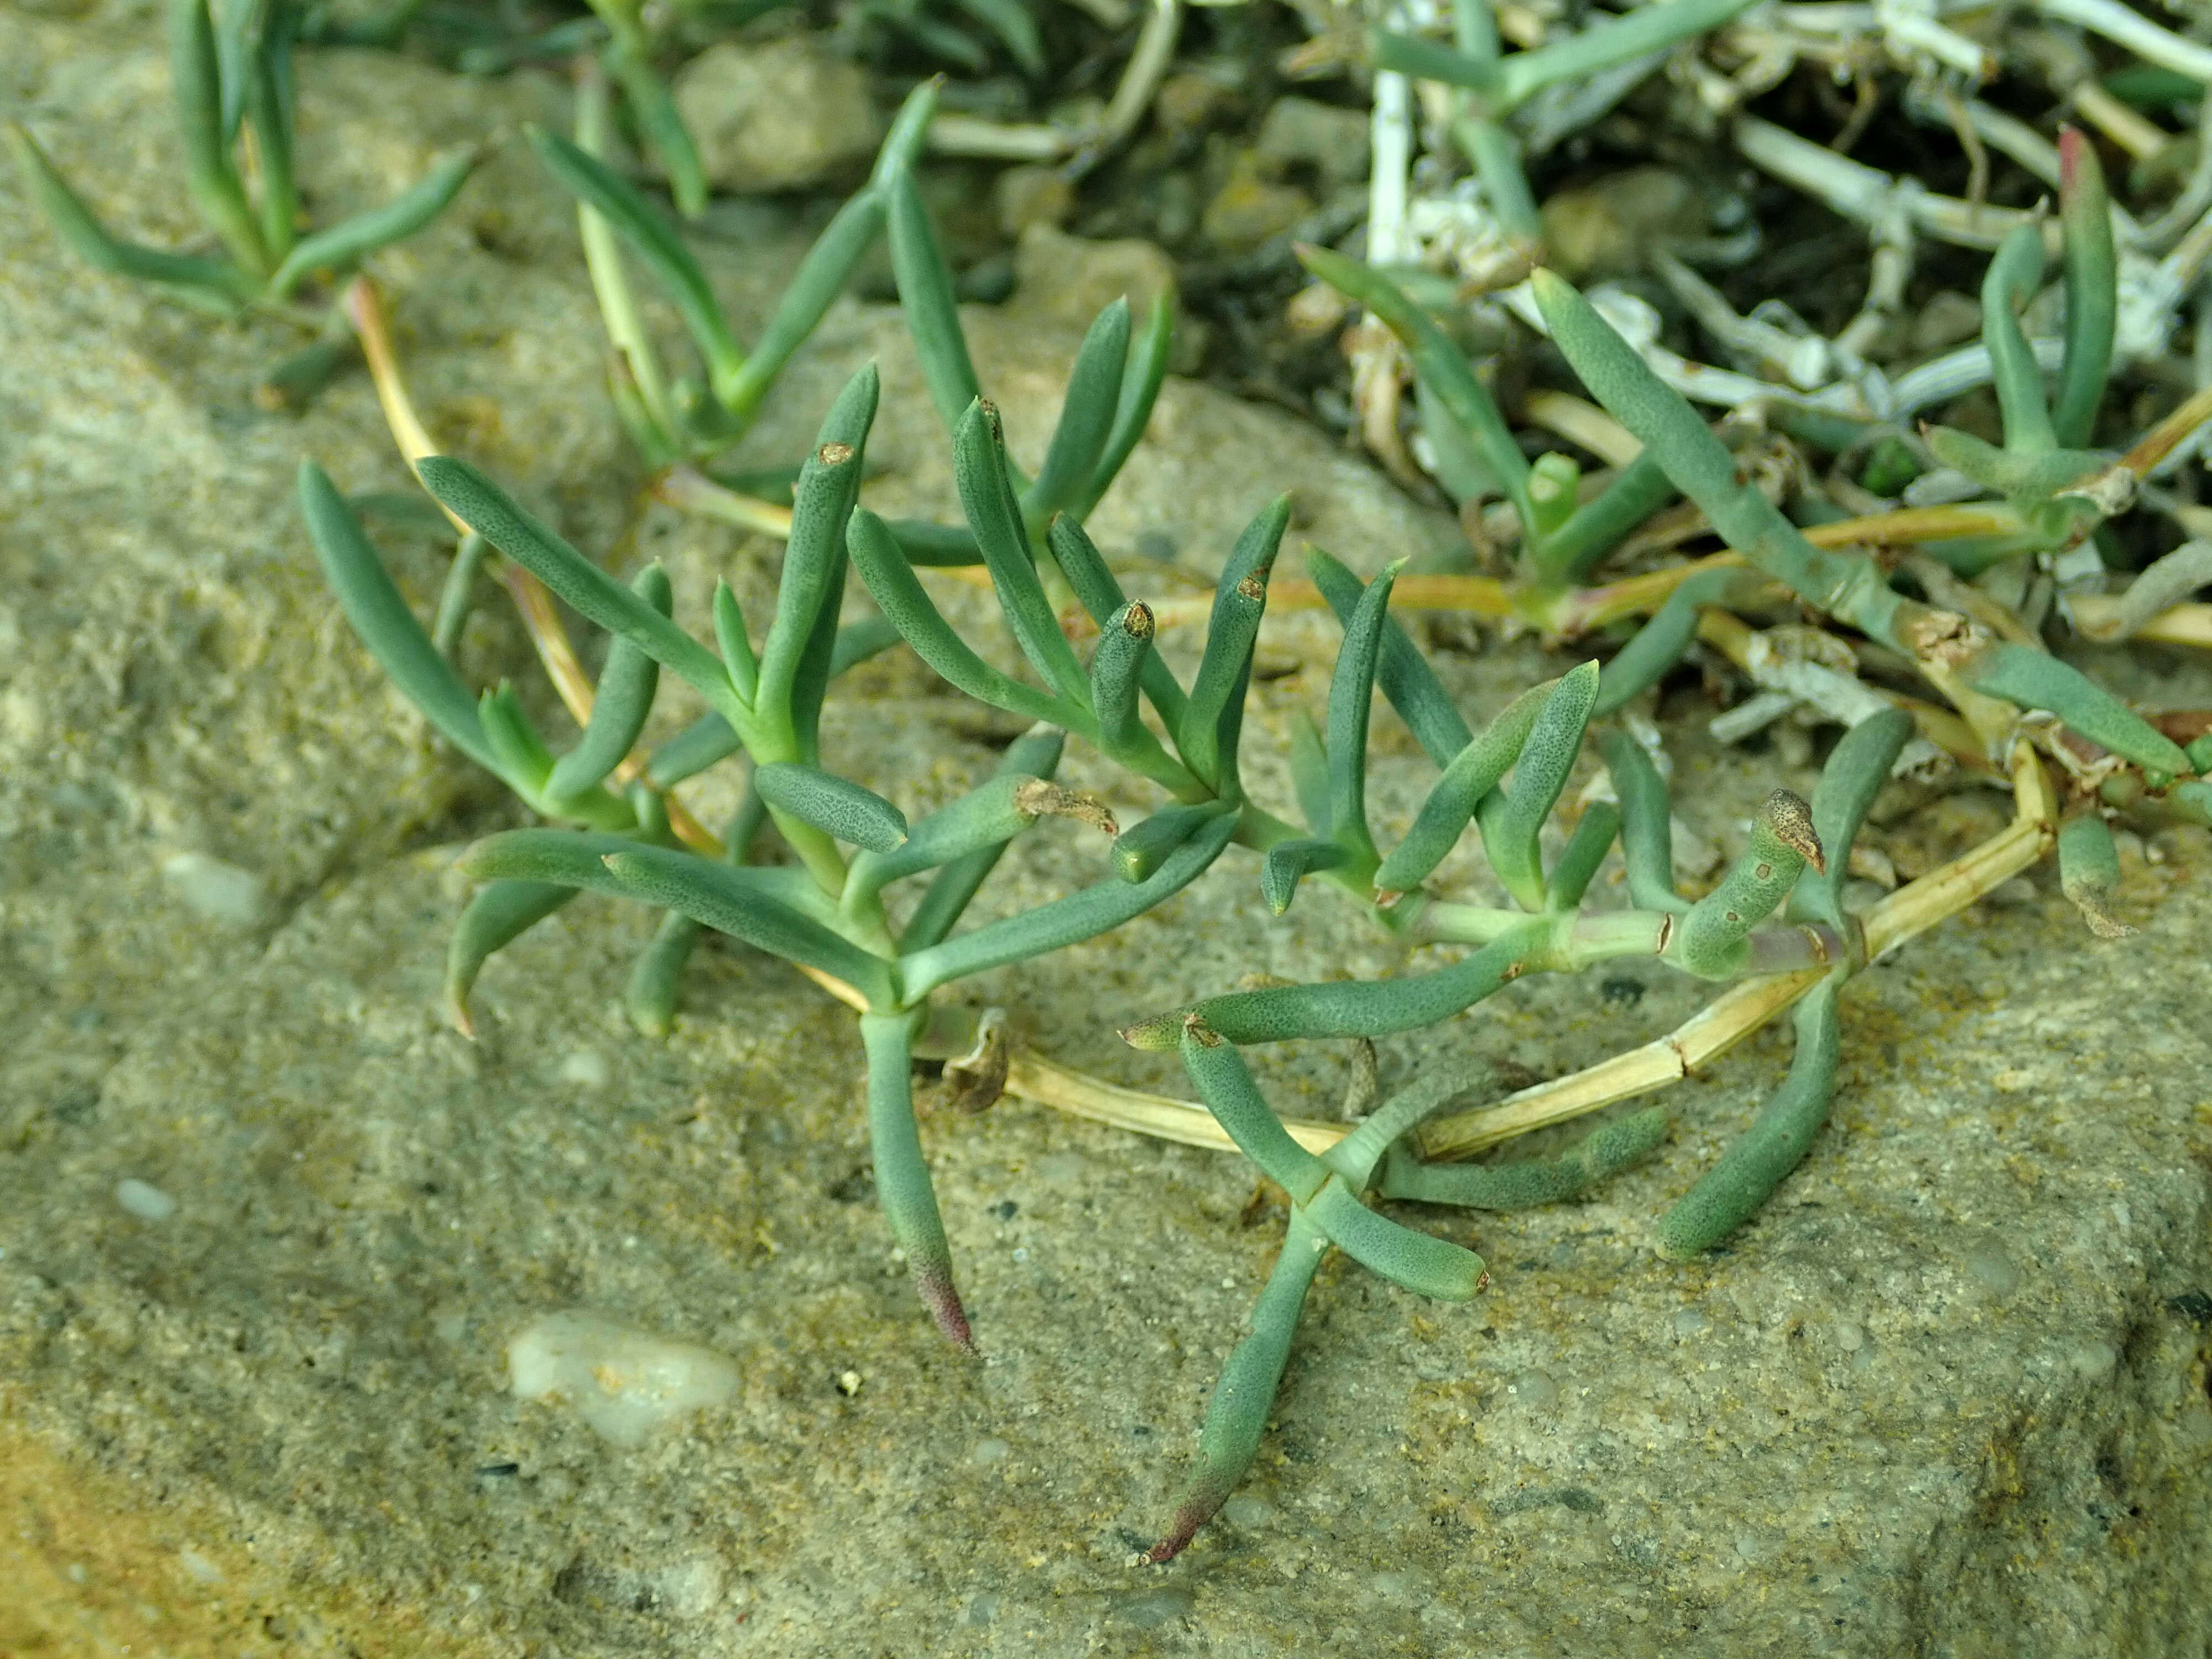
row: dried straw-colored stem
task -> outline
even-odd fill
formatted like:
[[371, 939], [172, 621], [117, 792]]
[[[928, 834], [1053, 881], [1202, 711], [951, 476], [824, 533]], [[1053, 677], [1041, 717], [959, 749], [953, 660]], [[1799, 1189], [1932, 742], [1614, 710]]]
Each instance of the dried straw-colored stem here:
[[[1580, 1072], [1519, 1091], [1494, 1104], [1434, 1120], [1419, 1133], [1419, 1152], [1430, 1159], [1462, 1158], [1514, 1137], [1670, 1085], [1717, 1059], [1796, 1001], [1823, 977], [1817, 969], [1740, 981], [1669, 1034]], [[2057, 838], [2057, 803], [2044, 765], [2028, 744], [2019, 742], [2010, 759], [2017, 817], [2004, 830], [1954, 861], [1887, 896], [1861, 918], [1866, 957], [1869, 961], [1934, 928], [2046, 855]], [[1233, 1145], [1203, 1106], [1106, 1082], [1018, 1047], [1009, 1062], [1006, 1092], [1070, 1115], [1180, 1144], [1230, 1151]], [[1284, 1125], [1299, 1144], [1317, 1153], [1343, 1138], [1351, 1126], [1287, 1119]], [[814, 970], [800, 969], [848, 1006], [863, 1006], [858, 992]]]

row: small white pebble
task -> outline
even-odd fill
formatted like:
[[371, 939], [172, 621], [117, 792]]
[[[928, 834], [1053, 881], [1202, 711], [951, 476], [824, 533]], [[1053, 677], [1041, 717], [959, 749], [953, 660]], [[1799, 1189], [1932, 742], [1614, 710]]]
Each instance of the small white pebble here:
[[611, 1069], [605, 1057], [596, 1051], [586, 1048], [573, 1051], [562, 1060], [559, 1075], [561, 1081], [573, 1086], [593, 1090], [605, 1089], [611, 1079]]
[[1546, 1372], [1532, 1369], [1517, 1373], [1508, 1383], [1508, 1390], [1522, 1405], [1533, 1411], [1547, 1410], [1558, 1402], [1559, 1392], [1557, 1383]]
[[2107, 1341], [2092, 1340], [2077, 1344], [2068, 1356], [2069, 1364], [2077, 1374], [2086, 1378], [2096, 1378], [2106, 1376], [2114, 1369], [2118, 1357], [2117, 1349]]
[[179, 1560], [184, 1571], [198, 1583], [208, 1585], [220, 1584], [226, 1576], [217, 1565], [195, 1550], [185, 1547], [180, 1551]]
[[167, 1220], [175, 1213], [179, 1206], [176, 1200], [166, 1192], [143, 1181], [127, 1177], [119, 1181], [113, 1190], [116, 1200], [127, 1212], [146, 1221], [156, 1223]]
[[662, 1606], [673, 1616], [681, 1619], [696, 1619], [705, 1616], [724, 1600], [726, 1591], [726, 1574], [720, 1562], [712, 1556], [702, 1554], [668, 1566], [654, 1577]]
[[1003, 1463], [1011, 1454], [1009, 1442], [995, 1437], [987, 1437], [975, 1443], [971, 1450], [971, 1458], [976, 1463], [988, 1467]]
[[1848, 1353], [1856, 1352], [1865, 1344], [1866, 1337], [1863, 1328], [1856, 1322], [1848, 1321], [1838, 1323], [1835, 1328], [1835, 1339], [1838, 1347]]
[[864, 1377], [856, 1370], [848, 1369], [839, 1374], [836, 1384], [839, 1391], [848, 1398], [856, 1396], [864, 1385]]
[[[507, 1346], [512, 1392], [525, 1400], [561, 1400], [571, 1406], [589, 1426], [614, 1445], [639, 1447], [653, 1433], [693, 1411], [723, 1405], [735, 1394], [739, 1378], [736, 1365], [728, 1358], [701, 1346], [661, 1338], [588, 1314], [572, 1312], [544, 1316], [516, 1334]], [[540, 1496], [550, 1498], [549, 1486], [541, 1481]]]
[[2008, 1297], [2017, 1290], [2021, 1281], [2021, 1273], [2001, 1243], [1991, 1238], [1976, 1245], [1967, 1252], [1964, 1261], [1967, 1272], [1983, 1288], [1997, 1297]]
[[202, 853], [177, 853], [162, 860], [161, 875], [179, 900], [204, 919], [229, 927], [248, 928], [261, 921], [267, 909], [267, 896], [258, 875]]
[[1223, 1517], [1233, 1525], [1247, 1528], [1257, 1528], [1270, 1521], [1276, 1513], [1274, 1506], [1265, 1499], [1254, 1495], [1239, 1493], [1228, 1499], [1222, 1510]]
[[1711, 1321], [1704, 1313], [1695, 1309], [1685, 1309], [1676, 1312], [1672, 1322], [1674, 1334], [1678, 1339], [1686, 1340], [1696, 1337], [1711, 1328]]

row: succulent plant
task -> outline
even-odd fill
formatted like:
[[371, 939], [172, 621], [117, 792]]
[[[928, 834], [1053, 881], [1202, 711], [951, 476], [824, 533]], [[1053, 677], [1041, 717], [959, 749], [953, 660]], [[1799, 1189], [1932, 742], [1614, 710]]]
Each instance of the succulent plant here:
[[[1332, 1247], [1417, 1294], [1464, 1300], [1487, 1282], [1480, 1257], [1369, 1204], [1495, 1210], [1570, 1198], [1656, 1146], [1667, 1119], [1651, 1109], [1602, 1125], [1559, 1159], [1468, 1167], [1477, 1115], [1448, 1113], [1464, 1074], [1419, 1077], [1349, 1130], [1286, 1124], [1269, 1106], [1239, 1050], [1290, 1040], [1369, 1040], [1448, 1021], [1522, 977], [1639, 955], [1730, 989], [1652, 1066], [1627, 1054], [1573, 1080], [1533, 1127], [1659, 1087], [1794, 1004], [1795, 1057], [1754, 1122], [1656, 1223], [1660, 1256], [1692, 1257], [1747, 1222], [1813, 1148], [1835, 1091], [1848, 983], [1875, 957], [2056, 848], [2063, 887], [2101, 938], [2122, 935], [2111, 817], [2212, 823], [2212, 734], [2184, 745], [2045, 647], [2035, 628], [1966, 581], [2004, 563], [2075, 556], [2212, 405], [2200, 397], [2121, 455], [2090, 448], [2114, 349], [2119, 277], [2102, 179], [2086, 143], [2061, 139], [2065, 337], [2053, 396], [2019, 319], [2046, 261], [2039, 227], [2009, 232], [1984, 283], [1984, 346], [2003, 416], [2002, 442], [1850, 417], [1777, 391], [1772, 421], [1910, 472], [1943, 466], [1996, 500], [1795, 523], [1741, 457], [1745, 422], [1716, 433], [1584, 295], [1538, 270], [1524, 296], [1562, 355], [1636, 448], [1597, 489], [1564, 452], [1529, 457], [1474, 367], [1396, 273], [1318, 248], [1299, 257], [1401, 339], [1443, 434], [1507, 503], [1519, 546], [1505, 579], [1415, 574], [1392, 562], [1365, 581], [1324, 550], [1308, 550], [1303, 583], [1274, 580], [1288, 504], [1263, 509], [1222, 562], [1195, 673], [1179, 680], [1156, 647], [1166, 613], [1127, 592], [1083, 526], [1141, 437], [1165, 371], [1172, 320], [1163, 305], [1139, 328], [1118, 301], [1091, 325], [1037, 475], [1021, 474], [976, 377], [913, 165], [935, 107], [933, 85], [907, 100], [868, 183], [830, 222], [752, 349], [739, 345], [678, 228], [605, 160], [611, 91], [599, 68], [585, 72], [575, 142], [533, 131], [532, 145], [580, 201], [586, 252], [615, 352], [615, 398], [667, 499], [786, 540], [775, 614], [758, 638], [725, 583], [697, 635], [676, 623], [665, 572], [617, 580], [471, 466], [394, 417], [404, 451], [464, 538], [434, 629], [415, 620], [337, 489], [309, 464], [301, 501], [325, 568], [357, 633], [436, 727], [550, 824], [489, 837], [462, 860], [481, 887], [454, 931], [447, 985], [457, 1023], [489, 958], [584, 889], [636, 899], [664, 913], [629, 988], [637, 1024], [665, 1031], [683, 967], [703, 929], [718, 929], [793, 963], [858, 1011], [878, 1194], [927, 1310], [947, 1338], [973, 1343], [915, 1123], [912, 1060], [976, 1035], [933, 999], [956, 980], [1098, 936], [1160, 903], [1242, 846], [1270, 911], [1285, 915], [1310, 878], [1407, 947], [1444, 953], [1389, 978], [1237, 988], [1133, 1021], [1126, 1041], [1181, 1056], [1215, 1140], [1237, 1146], [1290, 1200], [1284, 1250], [1212, 1397], [1191, 1488], [1151, 1559], [1183, 1549], [1249, 1468], [1316, 1267]], [[1746, 617], [1812, 615], [1784, 679], [1843, 726], [1809, 801], [1778, 789], [1753, 818], [1741, 856], [1700, 896], [1677, 890], [1664, 761], [1632, 708], [1702, 637], [1744, 664], [1774, 664]], [[831, 407], [783, 505], [714, 479], [703, 469], [751, 425], [862, 254], [884, 234], [930, 398], [951, 439], [963, 524], [889, 523], [860, 502], [878, 381], [864, 368]], [[897, 641], [963, 696], [1029, 723], [993, 778], [917, 822], [823, 757], [820, 715], [839, 673]], [[1384, 34], [1383, 65], [1464, 87], [1463, 137], [1500, 218], [1533, 240], [1534, 210], [1502, 118], [1541, 86], [1623, 64], [1735, 15], [1735, 0], [1670, 0], [1548, 46], [1501, 58], [1486, 7], [1459, 7], [1460, 52]], [[1884, 784], [1934, 762], [2010, 782], [2018, 815], [2000, 836], [1869, 911], [1844, 904], [1854, 843]], [[1327, 605], [1342, 626], [1324, 722], [1293, 727], [1294, 823], [1252, 797], [1242, 765], [1255, 643], [1271, 600]], [[1607, 635], [1618, 647], [1525, 692], [1475, 731], [1392, 611], [1413, 594], [1574, 641]], [[501, 560], [583, 732], [556, 756], [507, 687], [474, 695], [447, 660], [477, 561]], [[1113, 836], [1096, 882], [1034, 908], [957, 931], [1006, 847], [1043, 816], [1082, 819]], [[1369, 810], [1369, 733], [1378, 689], [1437, 771], [1425, 799], [1395, 840]], [[980, 566], [1025, 670], [1000, 667], [947, 620], [921, 573]], [[1682, 516], [1729, 551], [1607, 581], [1601, 568], [1680, 495]], [[1127, 827], [1053, 778], [1070, 738], [1156, 793], [1153, 811]], [[672, 300], [702, 360], [696, 381], [664, 372], [628, 284], [634, 258]], [[720, 836], [692, 822], [672, 790], [733, 757], [746, 770], [743, 807]], [[1431, 884], [1472, 825], [1507, 902], [1476, 906]], [[639, 748], [665, 672], [684, 681], [711, 712], [654, 749]], [[548, 620], [556, 598], [611, 636], [595, 686]], [[2209, 567], [2185, 549], [2121, 619], [2187, 592]], [[1924, 546], [1904, 592], [1875, 550]], [[1569, 795], [1594, 729], [1604, 780]], [[1188, 1139], [1200, 1109], [1152, 1099]], [[876, 610], [843, 620], [848, 571]]]
[[349, 270], [369, 255], [423, 228], [450, 203], [477, 162], [474, 150], [447, 159], [390, 203], [317, 230], [302, 232], [303, 212], [293, 167], [295, 88], [291, 60], [301, 9], [290, 0], [226, 0], [210, 10], [210, 0], [166, 0], [173, 92], [190, 195], [204, 222], [224, 246], [225, 257], [172, 252], [116, 237], [67, 183], [21, 123], [10, 123], [7, 137], [23, 177], [59, 234], [82, 258], [103, 270], [157, 285], [185, 303], [228, 317], [254, 307], [283, 307], [310, 279]]

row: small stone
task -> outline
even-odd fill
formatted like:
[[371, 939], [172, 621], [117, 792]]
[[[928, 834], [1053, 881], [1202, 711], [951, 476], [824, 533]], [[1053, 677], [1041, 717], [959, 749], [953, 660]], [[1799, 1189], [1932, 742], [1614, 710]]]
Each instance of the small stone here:
[[971, 1449], [970, 1455], [972, 1461], [983, 1467], [994, 1467], [1005, 1463], [1010, 1454], [1010, 1444], [1006, 1440], [994, 1437], [978, 1440]]
[[724, 1601], [727, 1585], [726, 1572], [720, 1561], [712, 1555], [698, 1554], [668, 1566], [652, 1577], [658, 1604], [674, 1618], [690, 1620], [704, 1617]]
[[1664, 167], [1649, 167], [1631, 169], [1582, 187], [1556, 192], [1543, 204], [1541, 213], [1546, 243], [1559, 271], [1576, 281], [1599, 276], [1631, 274], [1641, 269], [1649, 249], [1663, 237], [1698, 234], [1703, 228], [1693, 189], [1685, 179]]
[[179, 1208], [178, 1200], [167, 1193], [145, 1182], [134, 1178], [125, 1178], [117, 1183], [114, 1194], [118, 1204], [132, 1215], [148, 1222], [159, 1223], [170, 1218]]
[[1100, 312], [1119, 296], [1128, 299], [1135, 325], [1141, 325], [1157, 297], [1164, 295], [1172, 301], [1176, 290], [1174, 260], [1152, 243], [1133, 239], [1092, 241], [1069, 236], [1047, 223], [1032, 223], [1023, 234], [1015, 253], [1016, 289], [1012, 307], [1025, 321], [1054, 325], [1076, 331], [1086, 329]]
[[1193, 133], [1223, 123], [1234, 114], [1238, 100], [1237, 90], [1215, 76], [1201, 71], [1187, 71], [1169, 76], [1162, 82], [1152, 102], [1153, 118], [1161, 130], [1176, 134]]
[[1942, 289], [1929, 296], [1914, 319], [1908, 337], [1908, 349], [1915, 357], [1942, 351], [1979, 335], [1984, 323], [1979, 302], [1971, 295], [1954, 290]]
[[1547, 1411], [1557, 1404], [1559, 1395], [1559, 1385], [1549, 1375], [1539, 1370], [1530, 1369], [1517, 1373], [1508, 1383], [1508, 1390], [1523, 1407], [1533, 1412]]
[[1325, 187], [1352, 184], [1368, 177], [1370, 118], [1364, 112], [1332, 106], [1298, 96], [1281, 97], [1271, 106], [1256, 137], [1254, 154], [1261, 175], [1279, 179], [1297, 178], [1308, 172]]
[[[696, 1345], [665, 1339], [588, 1313], [569, 1312], [544, 1316], [512, 1338], [507, 1349], [511, 1389], [525, 1400], [563, 1401], [609, 1443], [632, 1449], [676, 1420], [699, 1409], [723, 1405], [737, 1391], [738, 1369], [727, 1357]], [[541, 1481], [540, 1495], [550, 1497], [550, 1488]]]
[[605, 1057], [593, 1049], [578, 1049], [566, 1055], [561, 1063], [559, 1074], [562, 1082], [574, 1087], [595, 1091], [605, 1088], [611, 1079], [611, 1069]]
[[2000, 1298], [2009, 1297], [2020, 1287], [2021, 1273], [2000, 1243], [1990, 1238], [1972, 1247], [1966, 1255], [1964, 1265], [1971, 1277], [1990, 1294]]
[[1122, 1596], [1109, 1605], [1121, 1620], [1142, 1629], [1158, 1629], [1190, 1617], [1196, 1610], [1195, 1593], [1185, 1585], [1174, 1585]]
[[723, 42], [709, 47], [678, 72], [672, 88], [678, 111], [694, 138], [708, 177], [718, 187], [741, 194], [803, 189], [839, 178], [865, 166], [880, 141], [881, 130], [862, 70], [805, 34], [757, 45]]
[[847, 1369], [840, 1373], [836, 1380], [836, 1386], [840, 1393], [849, 1398], [856, 1396], [864, 1385], [864, 1376], [855, 1370]]
[[1061, 228], [1072, 212], [1075, 203], [1075, 187], [1062, 167], [1041, 165], [1012, 167], [1000, 175], [994, 186], [994, 204], [1001, 231], [1007, 236], [1018, 239], [1033, 223]]
[[1265, 1499], [1254, 1495], [1239, 1493], [1230, 1498], [1223, 1507], [1222, 1516], [1232, 1525], [1247, 1528], [1256, 1528], [1270, 1521], [1276, 1513], [1275, 1507]]
[[164, 860], [161, 867], [163, 878], [185, 906], [207, 921], [240, 930], [252, 927], [264, 917], [268, 897], [259, 877], [249, 871], [202, 853], [179, 853]]
[[1314, 203], [1305, 192], [1288, 185], [1272, 183], [1262, 178], [1250, 153], [1240, 158], [1229, 178], [1205, 208], [1200, 228], [1206, 239], [1229, 253], [1248, 252], [1286, 232], [1313, 211]]
[[1285, 320], [1293, 332], [1309, 338], [1318, 338], [1340, 327], [1352, 310], [1351, 303], [1334, 288], [1317, 280], [1298, 291], [1285, 306]]

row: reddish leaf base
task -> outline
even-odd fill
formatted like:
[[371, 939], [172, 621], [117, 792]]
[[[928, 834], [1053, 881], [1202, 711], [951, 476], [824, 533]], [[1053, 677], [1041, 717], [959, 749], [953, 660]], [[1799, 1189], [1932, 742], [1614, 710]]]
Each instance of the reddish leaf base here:
[[1143, 1558], [1148, 1565], [1161, 1565], [1173, 1559], [1192, 1542], [1196, 1534], [1218, 1511], [1230, 1493], [1231, 1486], [1206, 1480], [1201, 1477], [1176, 1513], [1170, 1530]]
[[916, 1263], [912, 1273], [919, 1296], [941, 1334], [958, 1348], [972, 1355], [978, 1352], [963, 1307], [947, 1267], [924, 1267]]

